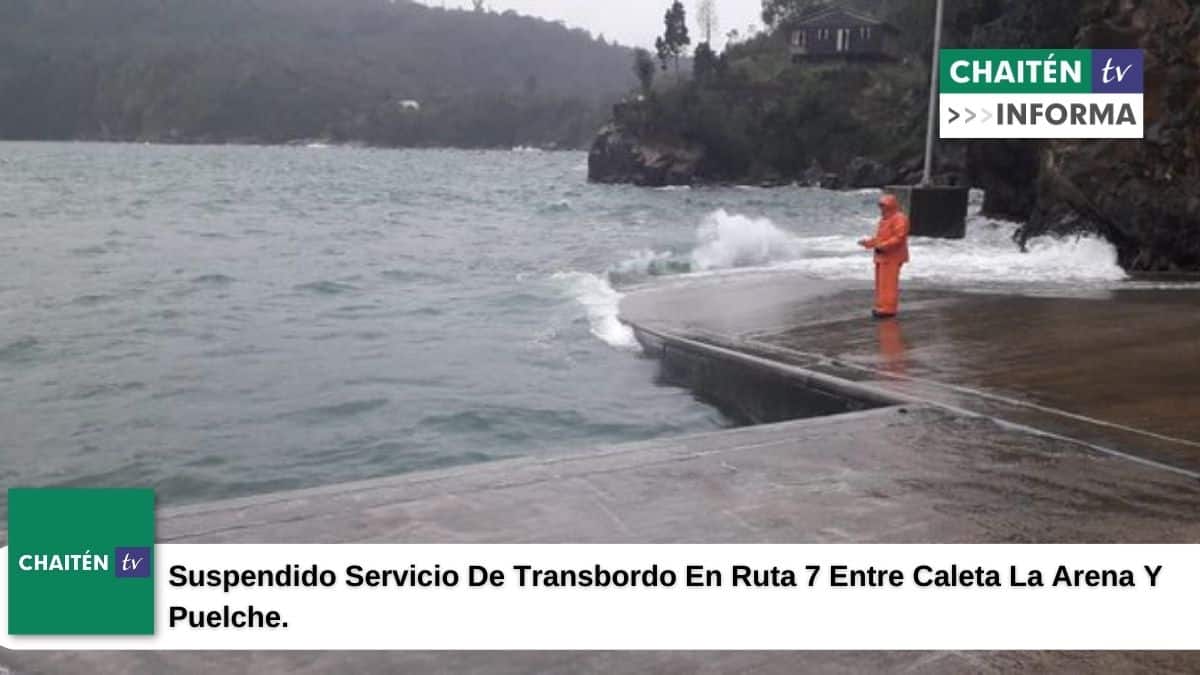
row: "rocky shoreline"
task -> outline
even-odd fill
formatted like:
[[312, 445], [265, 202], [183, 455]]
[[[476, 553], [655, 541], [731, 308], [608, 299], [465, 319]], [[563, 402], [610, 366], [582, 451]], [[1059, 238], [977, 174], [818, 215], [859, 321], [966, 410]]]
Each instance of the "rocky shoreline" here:
[[[788, 175], [765, 168], [732, 179], [715, 176], [710, 172], [710, 161], [705, 146], [676, 139], [663, 138], [644, 140], [635, 132], [613, 121], [599, 131], [588, 156], [589, 181], [604, 184], [630, 184], [643, 187], [752, 185], [767, 188], [796, 185], [834, 190], [852, 190], [920, 182], [923, 170], [923, 157], [913, 157], [895, 167], [872, 158], [858, 155], [840, 169], [826, 168], [814, 159], [803, 172]], [[967, 185], [965, 145], [956, 144], [942, 150], [937, 162], [936, 181], [944, 185]]]
[[[1017, 235], [1018, 245], [1038, 236], [1096, 234], [1115, 244], [1120, 264], [1132, 273], [1162, 277], [1200, 273], [1200, 7], [1185, 0], [1147, 0], [1138, 4], [1114, 0], [1014, 0], [997, 17], [960, 40], [960, 46], [1019, 47], [1060, 44], [1084, 48], [1139, 48], [1145, 51], [1145, 84], [1146, 138], [1142, 141], [994, 141], [939, 144], [935, 183], [970, 186], [986, 191], [983, 214], [1024, 223]], [[630, 102], [615, 107], [613, 121], [600, 131], [589, 153], [589, 180], [601, 183], [623, 183], [654, 187], [675, 185], [746, 184], [769, 186], [797, 184], [835, 189], [856, 189], [917, 182], [922, 164], [909, 143], [898, 159], [887, 156], [886, 142], [873, 157], [848, 153], [843, 165], [824, 167], [814, 158], [803, 158], [808, 169], [785, 171], [757, 163], [731, 173], [702, 143], [663, 132], [661, 121], [630, 114]], [[849, 113], [864, 130], [895, 117], [917, 117], [915, 97], [887, 110], [865, 105]], [[838, 124], [826, 118], [804, 131], [817, 145], [828, 131], [821, 124]], [[864, 78], [862, 69], [846, 65], [843, 79]], [[922, 132], [909, 123], [899, 138], [910, 141]], [[832, 92], [839, 77], [825, 79]]]
[[[1131, 272], [1162, 276], [1200, 273], [1200, 7], [1183, 0], [1148, 0], [1137, 4], [1115, 0], [1072, 0], [1077, 18], [1074, 43], [1077, 48], [1139, 48], [1145, 52], [1145, 94], [1146, 132], [1144, 141], [1125, 140], [973, 143], [970, 150], [973, 183], [987, 192], [984, 211], [1025, 222], [1018, 241], [1045, 235], [1099, 234], [1115, 245], [1121, 265]], [[1025, 15], [1014, 11], [1008, 18], [1014, 32], [1033, 9], [1026, 8]]]

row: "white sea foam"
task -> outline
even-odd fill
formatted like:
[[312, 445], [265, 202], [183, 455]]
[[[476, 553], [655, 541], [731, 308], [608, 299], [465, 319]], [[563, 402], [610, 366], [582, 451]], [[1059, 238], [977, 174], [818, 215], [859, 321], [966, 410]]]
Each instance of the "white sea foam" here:
[[[1116, 250], [1108, 242], [1092, 237], [1064, 238], [1041, 238], [1030, 241], [1027, 251], [1022, 252], [1012, 240], [1017, 225], [1009, 223], [993, 223], [976, 220], [969, 224], [967, 239], [949, 240], [914, 238], [909, 242], [913, 262], [904, 269], [906, 278], [951, 284], [970, 283], [997, 285], [1054, 284], [1077, 283], [1102, 284], [1121, 281], [1127, 276], [1117, 263]], [[856, 237], [823, 238], [820, 251], [810, 250], [807, 256], [788, 262], [784, 266], [825, 278], [869, 280], [873, 273], [866, 254], [856, 245]]]
[[[910, 243], [914, 261], [905, 270], [906, 278], [945, 282], [973, 282], [993, 284], [1116, 282], [1127, 278], [1118, 264], [1114, 246], [1096, 237], [1040, 238], [1032, 240], [1023, 253], [1012, 240], [1017, 224], [990, 220], [975, 215], [970, 220], [967, 239], [959, 240], [913, 238]], [[793, 269], [824, 278], [868, 280], [873, 275], [867, 254], [856, 243], [861, 234], [805, 236], [788, 232], [768, 219], [745, 217], [720, 210], [707, 217], [697, 231], [697, 245], [691, 255], [691, 269], [697, 272], [758, 267]], [[656, 257], [644, 254], [634, 263]]]
[[638, 349], [638, 343], [631, 328], [619, 320], [618, 316], [620, 300], [623, 296], [604, 278], [594, 274], [579, 272], [565, 272], [554, 275], [555, 279], [563, 281], [566, 285], [570, 294], [584, 307], [590, 326], [590, 332], [606, 344], [619, 349], [634, 350]]
[[[766, 218], [756, 218], [718, 210], [705, 217], [697, 229], [694, 248], [689, 252], [643, 249], [611, 266], [605, 275], [574, 272], [555, 275], [566, 280], [573, 296], [585, 307], [592, 333], [615, 348], [630, 349], [638, 347], [632, 331], [617, 318], [621, 294], [612, 284], [622, 287], [657, 276], [689, 274], [695, 276], [726, 274], [742, 269], [789, 270], [817, 278], [869, 282], [874, 274], [870, 254], [857, 245], [858, 239], [867, 234], [872, 224], [864, 218], [861, 233], [805, 235], [791, 232]], [[904, 270], [904, 278], [953, 287], [1056, 287], [1080, 285], [1102, 288], [1128, 278], [1118, 264], [1114, 246], [1096, 237], [1040, 238], [1030, 241], [1024, 252], [1012, 240], [1018, 224], [982, 218], [975, 207], [968, 223], [968, 236], [962, 240], [914, 238], [909, 242], [913, 260]], [[841, 229], [856, 229], [860, 226], [844, 224]]]
[[697, 232], [698, 245], [691, 255], [692, 267], [696, 271], [759, 266], [795, 259], [803, 255], [803, 241], [779, 228], [768, 219], [729, 214], [723, 209], [710, 214], [702, 223]]

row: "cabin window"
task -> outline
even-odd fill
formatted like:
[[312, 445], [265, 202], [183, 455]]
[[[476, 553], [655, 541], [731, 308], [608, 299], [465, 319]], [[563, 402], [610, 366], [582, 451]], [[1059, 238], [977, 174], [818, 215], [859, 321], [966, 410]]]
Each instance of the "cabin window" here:
[[840, 52], [848, 51], [850, 47], [850, 39], [851, 33], [850, 29], [838, 29], [837, 34], [837, 42], [836, 49]]

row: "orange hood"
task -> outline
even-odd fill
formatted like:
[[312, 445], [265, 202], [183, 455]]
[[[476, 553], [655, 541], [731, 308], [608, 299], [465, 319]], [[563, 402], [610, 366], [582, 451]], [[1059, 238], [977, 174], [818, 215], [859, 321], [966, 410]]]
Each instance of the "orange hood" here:
[[889, 217], [895, 214], [899, 211], [899, 203], [896, 197], [890, 194], [885, 194], [880, 199], [879, 203], [883, 210], [883, 214], [885, 217]]

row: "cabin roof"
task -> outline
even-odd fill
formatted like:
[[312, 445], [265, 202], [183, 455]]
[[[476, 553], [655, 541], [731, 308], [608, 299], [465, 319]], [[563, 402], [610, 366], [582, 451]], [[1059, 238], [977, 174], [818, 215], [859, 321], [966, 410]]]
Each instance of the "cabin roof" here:
[[839, 5], [835, 4], [829, 6], [821, 7], [810, 10], [785, 22], [786, 28], [841, 28], [867, 26], [888, 26], [885, 22], [868, 14]]

